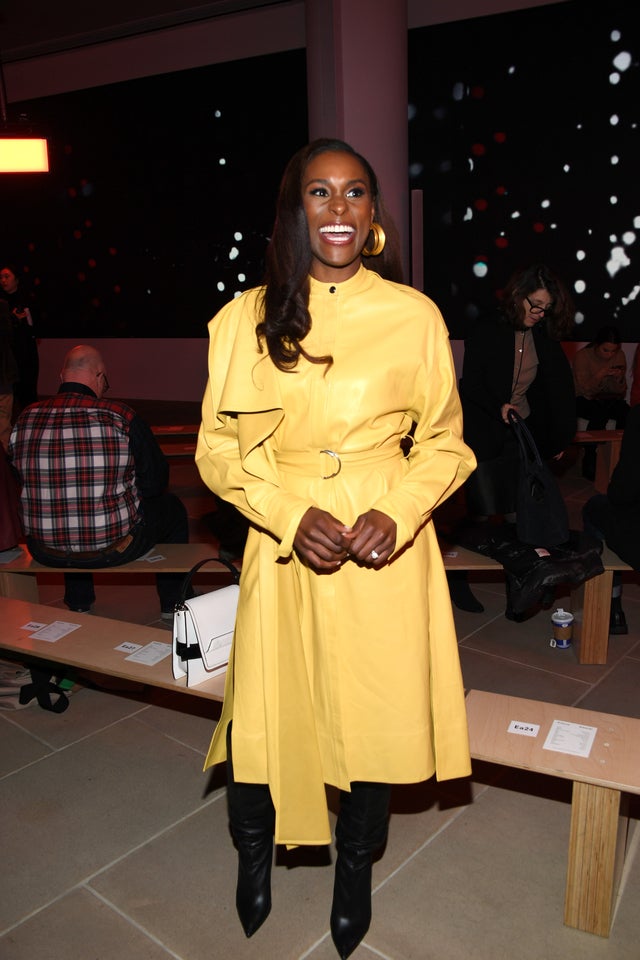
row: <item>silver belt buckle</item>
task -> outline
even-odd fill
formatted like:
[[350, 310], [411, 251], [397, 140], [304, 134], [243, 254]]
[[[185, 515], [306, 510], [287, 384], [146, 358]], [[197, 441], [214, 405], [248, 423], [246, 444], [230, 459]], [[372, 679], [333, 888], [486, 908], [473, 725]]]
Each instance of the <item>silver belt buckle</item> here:
[[335, 452], [328, 449], [324, 449], [320, 451], [322, 454], [326, 454], [333, 458], [337, 465], [337, 469], [332, 473], [328, 475], [321, 475], [321, 479], [328, 479], [332, 478], [336, 476], [340, 473], [341, 467], [341, 461], [339, 455]]

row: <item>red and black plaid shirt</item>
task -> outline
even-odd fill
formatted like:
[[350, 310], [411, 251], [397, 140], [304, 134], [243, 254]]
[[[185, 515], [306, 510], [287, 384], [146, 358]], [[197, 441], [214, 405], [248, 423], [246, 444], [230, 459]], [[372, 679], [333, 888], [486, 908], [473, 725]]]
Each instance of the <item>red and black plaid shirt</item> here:
[[74, 552], [103, 549], [126, 535], [138, 519], [140, 495], [136, 482], [136, 470], [130, 436], [132, 422], [139, 419], [130, 407], [117, 401], [99, 399], [83, 385], [66, 383], [55, 397], [32, 405], [23, 411], [13, 429], [10, 446], [10, 456], [22, 483], [21, 503], [25, 533], [47, 546]]

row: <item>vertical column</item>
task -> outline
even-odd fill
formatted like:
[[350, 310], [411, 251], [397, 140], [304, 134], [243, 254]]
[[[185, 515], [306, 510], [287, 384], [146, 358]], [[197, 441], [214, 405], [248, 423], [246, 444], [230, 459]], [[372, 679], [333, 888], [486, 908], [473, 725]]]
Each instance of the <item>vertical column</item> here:
[[410, 276], [409, 263], [408, 96], [407, 57], [408, 35], [407, 0], [305, 0], [309, 123], [309, 137], [334, 136], [344, 139], [369, 159], [379, 177], [386, 205], [396, 222], [400, 234], [406, 279]]

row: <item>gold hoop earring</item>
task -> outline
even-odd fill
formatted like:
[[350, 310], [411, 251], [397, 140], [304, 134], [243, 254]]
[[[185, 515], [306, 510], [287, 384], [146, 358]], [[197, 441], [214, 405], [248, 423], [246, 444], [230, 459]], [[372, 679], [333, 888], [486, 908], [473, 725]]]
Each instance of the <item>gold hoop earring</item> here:
[[363, 256], [378, 256], [383, 251], [386, 241], [385, 233], [380, 224], [373, 222], [369, 232], [373, 234], [373, 245], [370, 249], [365, 245], [362, 251]]

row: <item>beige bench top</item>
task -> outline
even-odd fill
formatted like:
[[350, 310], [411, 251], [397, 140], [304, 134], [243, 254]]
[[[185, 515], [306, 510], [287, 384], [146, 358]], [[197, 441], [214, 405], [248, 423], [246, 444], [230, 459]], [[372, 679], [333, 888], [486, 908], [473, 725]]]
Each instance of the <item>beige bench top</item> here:
[[[577, 708], [476, 690], [469, 690], [466, 698], [471, 754], [476, 759], [581, 782], [604, 786], [640, 795], [640, 720]], [[543, 748], [552, 723], [557, 720], [598, 728], [588, 758]], [[510, 732], [508, 728], [512, 721], [526, 725], [539, 725], [539, 731], [536, 737]]]
[[591, 430], [577, 431], [574, 437], [574, 443], [595, 442], [600, 443], [604, 442], [617, 443], [621, 441], [624, 431], [621, 429], [603, 429], [599, 430]]
[[[158, 544], [151, 552], [151, 556], [158, 556], [162, 558], [152, 563], [143, 558], [123, 565], [92, 569], [92, 573], [109, 573], [116, 574], [123, 571], [141, 573], [174, 572], [186, 572], [200, 560], [216, 556], [219, 548], [213, 544], [201, 543], [190, 543], [186, 544]], [[444, 543], [440, 545], [446, 569], [501, 570], [501, 565], [495, 560], [459, 546], [451, 546]], [[22, 545], [22, 556], [0, 566], [0, 573], [37, 573], [68, 572], [79, 568], [70, 567], [60, 568], [43, 565], [33, 559], [24, 545]], [[204, 568], [207, 573], [225, 572], [223, 567], [214, 563]]]
[[[224, 673], [195, 687], [187, 687], [184, 677], [178, 680], [173, 678], [171, 653], [172, 635], [170, 631], [69, 611], [25, 601], [0, 597], [0, 647], [15, 653], [127, 680], [219, 701], [223, 700], [224, 684]], [[169, 655], [156, 664], [151, 665], [125, 659], [129, 652], [115, 649], [124, 642], [145, 646], [153, 642], [167, 645]], [[25, 625], [31, 623], [50, 624], [57, 620], [81, 625], [77, 629], [54, 642], [31, 637], [32, 630], [24, 630]]]
[[167, 438], [191, 436], [197, 436], [199, 431], [200, 423], [191, 423], [188, 424], [151, 425], [151, 429], [154, 435], [158, 438]]
[[[218, 552], [218, 546], [207, 543], [189, 543], [185, 544], [158, 544], [146, 556], [161, 558], [152, 562], [143, 557], [119, 566], [92, 568], [89, 572], [115, 574], [119, 572], [153, 574], [161, 572], [187, 572], [199, 561], [209, 558], [215, 558]], [[54, 567], [41, 564], [33, 559], [25, 546], [21, 544], [22, 556], [0, 566], [0, 573], [62, 573], [80, 569], [86, 573], [86, 568]], [[222, 572], [225, 576], [229, 575], [221, 564], [213, 563], [203, 569], [208, 573]]]
[[[172, 572], [186, 572], [199, 561], [217, 555], [218, 547], [213, 544], [192, 542], [187, 544], [158, 544], [149, 555], [162, 558], [153, 562], [142, 558], [118, 567], [93, 568], [92, 572], [116, 574], [123, 571], [141, 573]], [[453, 569], [480, 571], [487, 570], [503, 570], [502, 565], [496, 560], [460, 546], [443, 542], [440, 543], [445, 568]], [[0, 565], [0, 573], [37, 573], [68, 572], [79, 568], [60, 568], [43, 565], [33, 559], [25, 546], [21, 545], [22, 555], [14, 560]], [[602, 561], [606, 570], [627, 570], [632, 569], [612, 551], [605, 546], [602, 553]], [[222, 566], [213, 563], [205, 568], [207, 573], [224, 572]]]

